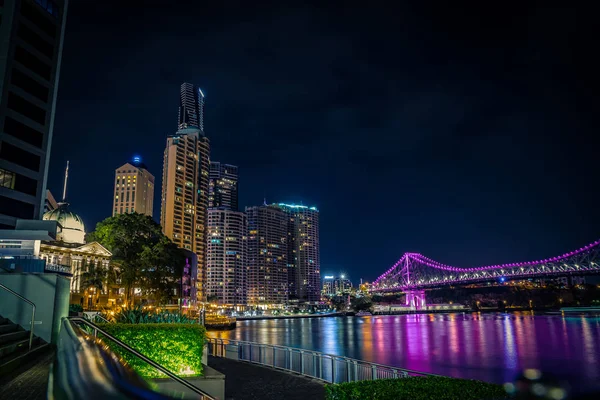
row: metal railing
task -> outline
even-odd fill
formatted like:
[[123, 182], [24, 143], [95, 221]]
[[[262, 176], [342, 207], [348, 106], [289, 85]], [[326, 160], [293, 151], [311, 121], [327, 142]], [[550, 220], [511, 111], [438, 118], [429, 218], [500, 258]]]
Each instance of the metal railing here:
[[22, 300], [32, 306], [32, 313], [30, 331], [29, 342], [28, 347], [29, 351], [31, 351], [34, 335], [35, 313], [36, 307], [34, 303], [28, 299], [18, 293], [14, 291], [2, 284], [0, 284], [0, 288], [1, 288], [12, 294], [21, 300]]
[[209, 354], [218, 357], [224, 357], [293, 372], [330, 383], [340, 383], [356, 381], [392, 378], [403, 378], [411, 376], [440, 376], [432, 374], [355, 359], [308, 350], [282, 346], [215, 338], [207, 338]]
[[179, 377], [161, 365], [150, 359], [123, 342], [88, 320], [80, 317], [70, 317], [69, 321], [74, 324], [83, 324], [92, 329], [94, 337], [97, 337], [99, 332], [105, 337], [158, 370], [177, 382], [199, 395], [201, 400], [215, 400], [214, 398], [189, 382]]

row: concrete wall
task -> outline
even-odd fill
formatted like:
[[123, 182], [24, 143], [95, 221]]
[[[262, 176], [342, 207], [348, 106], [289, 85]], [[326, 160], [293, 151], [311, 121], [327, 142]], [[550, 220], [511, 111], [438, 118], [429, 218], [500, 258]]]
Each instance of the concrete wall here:
[[[189, 378], [183, 377], [183, 379], [200, 389], [204, 392], [217, 399], [225, 399], [225, 375], [207, 365], [203, 365], [203, 376], [199, 377], [191, 377]], [[189, 396], [189, 398], [197, 398], [197, 394], [174, 380], [168, 379], [153, 379], [152, 381], [157, 384], [159, 392], [175, 397]]]
[[[60, 327], [60, 318], [68, 316], [69, 295], [70, 283], [68, 278], [55, 274], [6, 273], [8, 274], [0, 274], [0, 283], [20, 294], [34, 303], [36, 307], [34, 334], [47, 342], [56, 344]], [[26, 330], [30, 329], [32, 307], [12, 294], [0, 288], [0, 315], [20, 325]]]

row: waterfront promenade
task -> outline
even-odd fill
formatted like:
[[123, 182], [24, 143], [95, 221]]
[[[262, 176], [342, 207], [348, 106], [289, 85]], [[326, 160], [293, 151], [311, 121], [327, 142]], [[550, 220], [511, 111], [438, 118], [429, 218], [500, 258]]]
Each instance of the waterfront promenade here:
[[325, 386], [323, 382], [287, 372], [280, 371], [266, 367], [218, 357], [208, 356], [208, 362], [209, 366], [226, 375], [225, 386], [225, 400], [250, 400], [254, 399], [267, 400], [296, 400], [313, 399], [317, 400], [324, 399], [325, 393]]

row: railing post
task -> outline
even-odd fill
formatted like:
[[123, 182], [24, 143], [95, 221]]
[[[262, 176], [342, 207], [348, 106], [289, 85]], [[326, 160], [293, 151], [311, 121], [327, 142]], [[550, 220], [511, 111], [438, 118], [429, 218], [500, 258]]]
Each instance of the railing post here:
[[334, 357], [331, 358], [332, 362], [332, 383], [335, 383], [335, 361]]
[[398, 373], [396, 369], [391, 370], [393, 371], [393, 377], [394, 379], [398, 378]]
[[301, 363], [301, 374], [304, 375], [304, 353], [301, 349], [300, 353]]
[[355, 361], [353, 361], [354, 367], [354, 379], [355, 381], [359, 381], [358, 367], [358, 363]]
[[289, 366], [288, 368], [291, 372], [293, 365], [292, 352], [291, 348], [288, 348], [289, 360]]
[[273, 349], [272, 356], [273, 354], [272, 361], [272, 366], [275, 367], [276, 361], [276, 349], [274, 346]]
[[318, 377], [317, 374], [317, 366], [316, 357], [316, 353], [313, 353], [313, 375], [314, 377]]
[[346, 365], [346, 380], [347, 382], [351, 382], [352, 381], [351, 374], [350, 364], [349, 360], [345, 359], [344, 360], [344, 361]]
[[376, 365], [372, 365], [372, 379], [375, 380], [377, 379], [377, 367]]
[[32, 314], [30, 331], [29, 342], [29, 351], [31, 351], [34, 334], [35, 314], [35, 306], [32, 302]]

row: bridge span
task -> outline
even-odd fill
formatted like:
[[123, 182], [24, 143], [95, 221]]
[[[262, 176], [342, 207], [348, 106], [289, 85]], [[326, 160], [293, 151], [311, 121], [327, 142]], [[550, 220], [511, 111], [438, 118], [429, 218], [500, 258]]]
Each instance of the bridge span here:
[[425, 305], [424, 289], [453, 285], [492, 281], [503, 281], [508, 278], [513, 279], [523, 279], [535, 277], [548, 277], [566, 275], [579, 275], [600, 272], [600, 239], [577, 250], [559, 256], [537, 261], [523, 262], [468, 268], [461, 268], [442, 264], [417, 253], [406, 253], [387, 271], [374, 281], [372, 288], [372, 292], [385, 292], [402, 291], [407, 293], [407, 304]]

